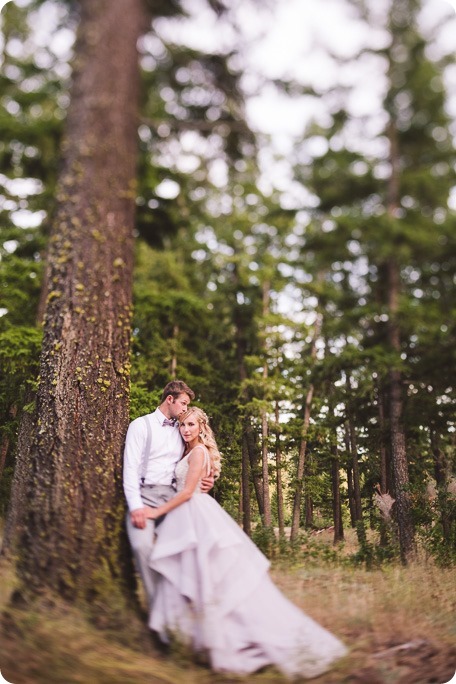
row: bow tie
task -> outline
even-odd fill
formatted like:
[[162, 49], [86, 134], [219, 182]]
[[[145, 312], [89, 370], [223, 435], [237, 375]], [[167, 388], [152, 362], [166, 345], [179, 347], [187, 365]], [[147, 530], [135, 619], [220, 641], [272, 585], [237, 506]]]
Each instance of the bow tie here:
[[174, 426], [176, 422], [175, 420], [170, 420], [165, 418], [163, 421], [162, 425], [165, 426]]

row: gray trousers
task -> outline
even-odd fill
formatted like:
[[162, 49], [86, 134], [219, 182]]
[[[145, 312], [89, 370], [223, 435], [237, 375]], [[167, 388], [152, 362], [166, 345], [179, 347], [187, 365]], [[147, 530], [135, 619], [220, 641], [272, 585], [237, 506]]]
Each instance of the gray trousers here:
[[[149, 565], [149, 560], [153, 546], [156, 521], [148, 519], [146, 522], [146, 527], [142, 529], [134, 526], [131, 521], [129, 512], [126, 519], [126, 525], [127, 533], [134, 557], [136, 568], [143, 582], [149, 606], [152, 600], [154, 589], [154, 584], [153, 573]], [[176, 494], [174, 487], [165, 485], [141, 486], [141, 495], [144, 505], [156, 507], [166, 502]]]

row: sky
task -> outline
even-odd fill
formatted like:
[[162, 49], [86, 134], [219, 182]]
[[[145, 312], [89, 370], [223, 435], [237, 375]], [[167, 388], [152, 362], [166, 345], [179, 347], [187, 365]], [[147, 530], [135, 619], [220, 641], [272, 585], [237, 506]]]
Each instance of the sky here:
[[[181, 0], [190, 17], [181, 21], [157, 20], [158, 33], [171, 40], [209, 51], [229, 50], [242, 44], [240, 58], [233, 58], [233, 66], [243, 70], [242, 86], [247, 94], [247, 117], [252, 129], [270, 137], [260, 156], [262, 170], [261, 189], [267, 193], [273, 185], [284, 193], [284, 201], [292, 205], [303, 190], [293, 184], [290, 167], [287, 161], [296, 140], [313, 118], [324, 124], [329, 122], [327, 99], [303, 97], [290, 98], [280, 93], [269, 81], [285, 79], [308, 85], [322, 92], [338, 85], [349, 86], [351, 94], [345, 105], [357, 116], [369, 117], [373, 142], [382, 122], [373, 118], [372, 113], [379, 110], [386, 83], [377, 59], [359, 58], [355, 68], [329, 56], [328, 49], [338, 58], [348, 58], [368, 43], [376, 49], [386, 44], [387, 36], [382, 29], [382, 16], [388, 0], [375, 0], [372, 4], [378, 15], [378, 28], [367, 32], [346, 0], [231, 0], [230, 5], [235, 17], [235, 25], [217, 21], [215, 14], [207, 8], [206, 0]], [[431, 47], [435, 56], [448, 52], [456, 52], [456, 12], [449, 0], [426, 0], [421, 22], [425, 33], [439, 23], [443, 24], [438, 45]], [[72, 42], [71, 31], [63, 29], [50, 40], [53, 51], [63, 56]], [[447, 73], [447, 86], [450, 93], [449, 110], [455, 121], [454, 135], [456, 139], [456, 66]], [[53, 22], [48, 9], [40, 14], [42, 26], [37, 26], [43, 42], [49, 41], [48, 24]], [[223, 185], [225, 179], [223, 165], [214, 165], [214, 183]], [[319, 140], [315, 138], [308, 143], [308, 155], [318, 154]], [[367, 127], [359, 143], [365, 146], [370, 132]], [[22, 5], [26, 0], [10, 0]], [[0, 0], [0, 7], [6, 3]]]
[[[381, 86], [362, 71], [349, 74], [346, 68], [336, 64], [327, 54], [328, 48], [337, 56], [347, 58], [364, 46], [379, 47], [385, 44], [387, 37], [380, 27], [384, 0], [377, 0], [379, 27], [377, 31], [370, 31], [368, 40], [362, 24], [344, 0], [282, 0], [258, 4], [249, 0], [231, 1], [237, 15], [238, 31], [227, 26], [223, 29], [210, 11], [205, 8], [205, 0], [184, 0], [184, 5], [193, 17], [191, 21], [159, 24], [159, 29], [169, 38], [180, 40], [195, 47], [203, 47], [209, 50], [228, 49], [238, 43], [240, 32], [244, 45], [242, 59], [247, 68], [244, 78], [244, 88], [254, 91], [257, 84], [257, 73], [269, 79], [294, 79], [324, 91], [339, 82], [359, 84], [356, 103], [357, 111], [369, 110]], [[265, 87], [260, 94], [249, 97], [248, 112], [252, 123], [261, 131], [279, 136], [288, 137], [301, 134], [304, 120], [310, 116], [309, 102], [305, 100], [290, 102], [289, 98], [280, 98], [274, 88]], [[456, 51], [456, 13], [449, 0], [426, 0], [422, 18], [423, 28], [429, 30], [442, 19], [447, 26], [441, 32], [442, 50]], [[456, 102], [453, 108], [456, 118]]]
[[[253, 130], [271, 137], [259, 156], [263, 173], [260, 184], [265, 192], [273, 186], [266, 180], [274, 178], [274, 186], [284, 193], [284, 201], [291, 206], [302, 198], [303, 189], [293, 184], [288, 160], [295, 142], [313, 118], [322, 124], [329, 123], [328, 99], [303, 97], [290, 98], [279, 92], [270, 81], [284, 79], [311, 86], [321, 93], [341, 84], [351, 90], [345, 105], [357, 118], [363, 116], [370, 120], [359, 139], [359, 145], [378, 145], [376, 132], [385, 123], [371, 115], [379, 110], [387, 84], [378, 58], [365, 56], [354, 65], [330, 57], [328, 50], [337, 58], [347, 59], [364, 47], [380, 48], [387, 44], [388, 36], [381, 28], [383, 16], [389, 3], [385, 0], [374, 0], [370, 6], [375, 8], [378, 27], [367, 32], [355, 12], [345, 0], [264, 0], [263, 4], [250, 0], [231, 0], [230, 6], [236, 18], [236, 26], [223, 25], [206, 6], [205, 0], [182, 0], [191, 18], [184, 21], [156, 21], [158, 33], [167, 39], [210, 51], [229, 50], [242, 44], [241, 57], [232, 64], [243, 69], [242, 85], [248, 96], [246, 109], [248, 120]], [[456, 12], [449, 0], [425, 0], [421, 20], [422, 32], [430, 34], [436, 25], [441, 24], [438, 44], [429, 47], [434, 57], [456, 52]], [[447, 71], [446, 84], [450, 95], [448, 108], [455, 121], [454, 135], [456, 140], [456, 67]], [[308, 146], [309, 155], [319, 153], [316, 137]], [[224, 183], [222, 168], [218, 184]]]

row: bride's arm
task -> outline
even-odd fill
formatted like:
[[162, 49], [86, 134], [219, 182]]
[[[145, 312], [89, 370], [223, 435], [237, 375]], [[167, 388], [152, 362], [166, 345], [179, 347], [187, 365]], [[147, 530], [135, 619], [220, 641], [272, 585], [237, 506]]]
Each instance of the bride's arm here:
[[147, 507], [146, 518], [151, 519], [155, 519], [166, 514], [173, 509], [190, 499], [194, 492], [198, 484], [202, 474], [204, 462], [204, 452], [203, 448], [195, 447], [192, 452], [189, 458], [189, 466], [184, 487], [172, 498], [164, 504], [156, 508]]

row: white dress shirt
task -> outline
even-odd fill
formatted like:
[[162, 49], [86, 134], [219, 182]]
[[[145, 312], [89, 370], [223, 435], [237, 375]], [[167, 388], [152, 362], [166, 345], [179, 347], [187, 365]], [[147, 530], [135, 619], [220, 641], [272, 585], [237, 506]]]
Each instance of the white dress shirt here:
[[[155, 412], [138, 418], [131, 422], [127, 432], [124, 454], [124, 467], [123, 474], [124, 490], [129, 510], [132, 511], [144, 507], [140, 492], [140, 485], [143, 475], [142, 468], [143, 462], [147, 463], [144, 471], [146, 484], [171, 485], [174, 477], [175, 466], [182, 456], [184, 448], [184, 444], [177, 425], [173, 426], [162, 425], [166, 416], [157, 408]], [[148, 433], [146, 421], [149, 421], [151, 432], [151, 446], [149, 455], [145, 454]]]

